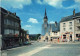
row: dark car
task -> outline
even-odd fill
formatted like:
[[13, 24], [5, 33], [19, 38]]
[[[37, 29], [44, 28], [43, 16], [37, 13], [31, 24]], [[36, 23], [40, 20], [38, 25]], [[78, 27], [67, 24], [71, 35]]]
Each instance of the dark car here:
[[27, 45], [31, 44], [31, 43], [27, 41], [22, 44]]

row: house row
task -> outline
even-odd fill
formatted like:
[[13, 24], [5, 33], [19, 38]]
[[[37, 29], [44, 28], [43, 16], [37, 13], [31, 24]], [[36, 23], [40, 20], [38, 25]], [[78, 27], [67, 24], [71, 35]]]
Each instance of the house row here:
[[26, 34], [28, 35], [28, 33], [26, 32], [29, 32], [21, 28], [21, 22], [20, 18], [15, 14], [17, 13], [13, 13], [9, 11], [8, 11], [5, 9], [1, 7], [0, 8], [0, 35], [2, 35], [2, 39], [1, 37], [2, 41], [2, 45], [1, 49], [5, 49], [15, 47], [21, 45], [19, 44], [23, 44], [23, 41], [24, 43], [27, 39]]
[[55, 40], [63, 42], [67, 41], [65, 42], [68, 42], [78, 40], [80, 39], [80, 11], [79, 13], [75, 13], [75, 10], [73, 10], [73, 15], [67, 16], [62, 18], [60, 22], [55, 21], [55, 23], [48, 23], [48, 19], [46, 11], [46, 10], [45, 8], [45, 13], [43, 21], [44, 21], [42, 25], [42, 33], [41, 40], [46, 41], [48, 41], [53, 40], [55, 43]]

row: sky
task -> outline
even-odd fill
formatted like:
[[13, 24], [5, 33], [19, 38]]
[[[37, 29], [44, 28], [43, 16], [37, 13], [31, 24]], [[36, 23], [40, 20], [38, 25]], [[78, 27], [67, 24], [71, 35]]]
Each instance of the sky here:
[[45, 7], [46, 9], [48, 19], [48, 23], [54, 23], [55, 21], [60, 22], [61, 18], [71, 15], [73, 15], [73, 11], [75, 8], [76, 13], [80, 12], [80, 0], [0, 0], [1, 3], [0, 4], [1, 4], [0, 7], [2, 7], [11, 12], [14, 13], [16, 12], [16, 15], [20, 17], [21, 23], [21, 27], [25, 30], [29, 30], [29, 33], [32, 34], [37, 34], [41, 33], [41, 32], [43, 21], [45, 11]]

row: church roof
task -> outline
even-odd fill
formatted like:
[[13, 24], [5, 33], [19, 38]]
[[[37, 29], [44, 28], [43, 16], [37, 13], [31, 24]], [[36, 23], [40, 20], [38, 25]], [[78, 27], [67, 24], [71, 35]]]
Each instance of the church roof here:
[[56, 23], [52, 24], [51, 23], [52, 32], [55, 32], [60, 31], [60, 23], [54, 24]]
[[52, 29], [52, 32], [56, 32], [60, 31], [60, 23], [56, 23], [58, 24], [52, 23], [54, 24], [48, 24], [47, 31], [45, 33], [44, 29], [45, 31], [44, 27], [44, 23], [42, 26], [42, 35], [45, 35], [47, 32], [50, 36], [50, 29]]

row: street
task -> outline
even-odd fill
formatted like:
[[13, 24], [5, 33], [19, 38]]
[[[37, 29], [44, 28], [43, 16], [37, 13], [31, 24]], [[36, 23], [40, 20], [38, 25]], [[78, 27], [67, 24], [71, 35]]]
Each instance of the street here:
[[[24, 46], [11, 49], [9, 49], [3, 52], [8, 54], [6, 55], [8, 56], [80, 56], [80, 44], [59, 44], [55, 43], [57, 44], [52, 44], [45, 42], [46, 43], [42, 42], [34, 42], [32, 45]], [[5, 56], [4, 54], [3, 56]]]

